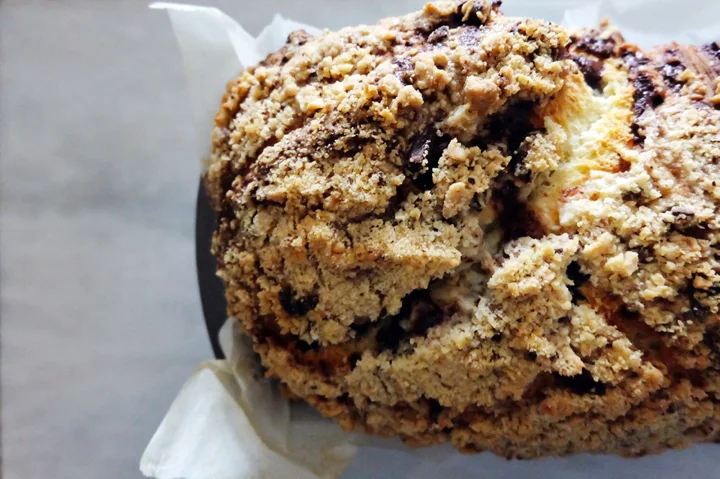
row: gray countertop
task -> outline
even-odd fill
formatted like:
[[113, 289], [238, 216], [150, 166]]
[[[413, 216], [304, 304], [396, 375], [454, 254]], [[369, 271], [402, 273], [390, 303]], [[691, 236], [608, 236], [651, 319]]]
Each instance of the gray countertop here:
[[[138, 458], [178, 390], [200, 360], [211, 358], [197, 291], [194, 257], [194, 205], [198, 176], [195, 139], [179, 56], [166, 14], [146, 9], [146, 0], [6, 0], [0, 3], [0, 210], [2, 354], [2, 415], [3, 477], [9, 479], [55, 477], [62, 478], [139, 477]], [[254, 34], [277, 13], [322, 27], [337, 27], [401, 13], [423, 4], [423, 0], [365, 0], [245, 1], [215, 0], [211, 2], [239, 20]], [[679, 456], [678, 470], [692, 463], [690, 456]], [[359, 478], [368, 464], [360, 460], [354, 467]], [[520, 466], [507, 467], [501, 477], [510, 477]], [[525, 14], [539, 15], [538, 8], [525, 7]]]
[[[193, 217], [198, 175], [195, 140], [179, 55], [166, 13], [146, 9], [147, 1], [45, 1], [7, 0], [0, 3], [0, 113], [2, 289], [2, 426], [4, 478], [56, 478], [141, 477], [137, 467], [140, 455], [180, 386], [200, 361], [212, 357], [199, 304], [194, 260]], [[211, 2], [242, 21], [250, 33], [258, 33], [276, 11], [315, 25], [333, 27], [406, 11], [413, 2], [281, 1]]]

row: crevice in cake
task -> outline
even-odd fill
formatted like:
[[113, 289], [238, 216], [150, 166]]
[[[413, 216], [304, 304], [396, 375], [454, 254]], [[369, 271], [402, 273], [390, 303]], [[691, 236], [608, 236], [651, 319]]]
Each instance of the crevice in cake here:
[[413, 291], [404, 297], [400, 311], [395, 315], [383, 317], [377, 321], [375, 340], [380, 351], [389, 350], [395, 353], [399, 351], [401, 345], [408, 342], [410, 338], [424, 336], [429, 329], [439, 324], [446, 319], [446, 315], [442, 309], [433, 302], [427, 289]]

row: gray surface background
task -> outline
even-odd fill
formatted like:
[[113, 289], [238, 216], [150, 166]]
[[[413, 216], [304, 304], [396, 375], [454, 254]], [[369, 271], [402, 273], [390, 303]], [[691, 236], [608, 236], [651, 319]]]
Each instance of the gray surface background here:
[[[4, 478], [139, 478], [138, 458], [176, 393], [199, 361], [211, 357], [196, 286], [193, 231], [198, 170], [190, 112], [179, 55], [166, 13], [146, 9], [148, 1], [74, 0], [6, 0], [0, 3], [0, 209], [2, 353], [2, 426]], [[251, 33], [257, 34], [276, 11], [318, 26], [336, 27], [406, 10], [414, 2], [370, 1], [229, 1], [195, 2], [217, 6], [241, 21]]]
[[[191, 117], [178, 52], [165, 13], [147, 10], [145, 0], [6, 0], [0, 3], [0, 190], [2, 417], [3, 467], [4, 478], [140, 478], [137, 465], [143, 449], [177, 391], [198, 362], [211, 357], [197, 292], [194, 259], [193, 214], [198, 174]], [[404, 12], [423, 4], [423, 0], [367, 0], [243, 1], [215, 0], [195, 2], [219, 6], [255, 34], [278, 12], [305, 23], [334, 28]], [[370, 459], [362, 455], [353, 467], [353, 477], [379, 477], [385, 452]], [[526, 466], [489, 460], [496, 477], [523, 476]], [[692, 470], [692, 456], [685, 454], [663, 461], [667, 472]], [[542, 7], [509, 1], [504, 10], [542, 17]], [[571, 463], [576, 472], [603, 470], [604, 463], [589, 459]], [[685, 477], [716, 477], [708, 470]], [[552, 473], [555, 463], [545, 463], [545, 473]], [[413, 470], [410, 463], [398, 467]]]

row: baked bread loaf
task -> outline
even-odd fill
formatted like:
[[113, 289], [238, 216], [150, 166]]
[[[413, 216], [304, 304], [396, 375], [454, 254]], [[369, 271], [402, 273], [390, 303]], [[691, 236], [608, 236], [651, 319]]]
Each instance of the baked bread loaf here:
[[462, 451], [489, 450], [506, 457], [528, 458], [584, 452], [638, 455], [720, 439], [720, 49], [717, 43], [696, 47], [671, 44], [646, 52], [628, 43], [609, 25], [574, 32], [545, 21], [502, 16], [494, 2], [431, 2], [419, 13], [312, 37], [303, 32], [293, 33], [283, 48], [230, 82], [216, 118], [205, 182], [219, 220], [212, 246], [226, 290], [228, 311], [253, 339], [267, 376], [279, 379], [290, 397], [303, 399], [348, 429], [397, 437], [416, 447], [448, 441]]

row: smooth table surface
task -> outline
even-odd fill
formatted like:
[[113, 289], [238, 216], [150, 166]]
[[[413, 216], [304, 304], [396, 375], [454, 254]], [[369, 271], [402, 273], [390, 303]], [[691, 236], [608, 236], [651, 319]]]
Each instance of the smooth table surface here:
[[[198, 174], [195, 139], [179, 53], [165, 12], [147, 10], [148, 1], [36, 0], [7, 0], [0, 2], [0, 188], [2, 416], [3, 475], [6, 479], [55, 478], [139, 478], [138, 459], [178, 389], [200, 361], [212, 357], [199, 302], [194, 256], [194, 213]], [[250, 32], [256, 35], [276, 11], [301, 21], [331, 28], [410, 10], [424, 1], [230, 1], [194, 2], [215, 5], [240, 20]]]
[[[199, 362], [212, 357], [199, 302], [194, 257], [194, 212], [198, 174], [195, 139], [178, 51], [165, 13], [147, 10], [145, 0], [43, 0], [4, 0], [0, 5], [0, 190], [2, 417], [3, 477], [7, 479], [48, 478], [138, 478], [138, 458], [178, 390]], [[299, 21], [332, 28], [401, 13], [423, 4], [423, 0], [248, 0], [244, 1], [212, 0], [214, 4], [241, 21], [251, 33], [257, 34], [276, 11]], [[361, 456], [347, 476], [366, 477], [388, 456], [382, 452], [371, 460]], [[491, 460], [501, 477], [523, 477], [524, 465]], [[684, 454], [660, 462], [692, 472], [692, 455]], [[588, 465], [599, 468], [594, 458], [574, 463], [580, 478]], [[648, 474], [663, 478], [650, 462], [646, 462]], [[714, 477], [697, 470], [685, 477]], [[523, 12], [539, 16], [538, 8], [526, 7]], [[413, 464], [395, 464], [410, 471]]]

